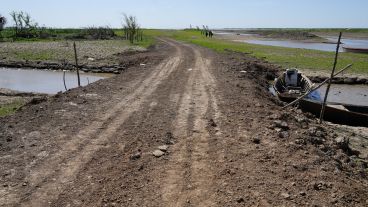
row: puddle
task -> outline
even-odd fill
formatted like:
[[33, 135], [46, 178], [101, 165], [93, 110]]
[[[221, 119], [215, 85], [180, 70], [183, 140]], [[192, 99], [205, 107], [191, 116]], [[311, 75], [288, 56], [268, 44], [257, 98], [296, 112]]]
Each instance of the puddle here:
[[[331, 102], [343, 103], [348, 104], [359, 105], [368, 106], [368, 86], [366, 85], [354, 85], [336, 84], [332, 84], [329, 92], [328, 101]], [[327, 86], [323, 86], [317, 91], [321, 94], [322, 100], [324, 97], [325, 92]]]
[[[39, 70], [11, 69], [5, 68], [0, 68], [0, 88], [4, 88], [14, 90], [28, 92], [35, 92], [40, 93], [55, 94], [60, 91], [65, 91], [63, 81], [63, 71]], [[88, 85], [88, 83], [92, 83], [101, 79], [107, 78], [107, 76], [102, 74], [80, 73], [81, 81], [82, 86]], [[66, 84], [68, 89], [74, 88], [78, 86], [76, 72], [66, 72], [65, 78], [66, 80]]]

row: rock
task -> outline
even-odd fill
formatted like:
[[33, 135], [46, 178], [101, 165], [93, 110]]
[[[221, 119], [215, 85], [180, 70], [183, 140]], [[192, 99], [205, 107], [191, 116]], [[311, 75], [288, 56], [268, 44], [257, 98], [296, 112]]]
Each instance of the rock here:
[[139, 148], [138, 152], [130, 156], [130, 159], [133, 160], [137, 160], [141, 158], [141, 151]]
[[289, 133], [286, 131], [282, 131], [279, 133], [279, 137], [282, 138], [288, 138], [289, 137]]
[[350, 147], [349, 149], [349, 138], [343, 137], [337, 137], [335, 140], [336, 144], [339, 149], [341, 149], [346, 152], [349, 151]]
[[323, 181], [321, 181], [312, 183], [313, 184], [313, 188], [318, 191], [321, 190], [327, 189], [328, 188], [332, 188], [332, 184], [331, 183], [327, 183]]
[[167, 151], [169, 147], [168, 145], [161, 145], [163, 146], [159, 146], [158, 149], [164, 152], [168, 152]]
[[308, 131], [309, 135], [312, 136], [323, 138], [324, 138], [328, 135], [327, 134], [323, 128], [321, 127], [311, 127]]
[[291, 195], [290, 197], [290, 194], [286, 193], [282, 193], [281, 196], [285, 199], [290, 199]]
[[160, 150], [156, 150], [152, 153], [156, 158], [157, 156], [157, 158], [162, 156], [165, 155], [165, 152], [164, 152]]
[[303, 191], [302, 191], [298, 193], [302, 196], [306, 196], [306, 193]]
[[296, 117], [296, 121], [299, 123], [308, 123], [308, 119], [304, 117]]
[[289, 128], [288, 124], [284, 121], [279, 120], [275, 120], [277, 121], [274, 121], [274, 126], [278, 128], [285, 129], [283, 130], [288, 130]]
[[256, 144], [260, 144], [261, 141], [259, 137], [253, 137], [252, 140], [252, 142]]
[[236, 200], [238, 202], [236, 203], [241, 203], [245, 202], [244, 198], [241, 197]]
[[211, 119], [209, 121], [209, 125], [213, 127], [217, 127], [217, 124], [213, 121], [215, 120]]
[[275, 114], [273, 114], [268, 117], [270, 120], [275, 120], [279, 118], [279, 115]]

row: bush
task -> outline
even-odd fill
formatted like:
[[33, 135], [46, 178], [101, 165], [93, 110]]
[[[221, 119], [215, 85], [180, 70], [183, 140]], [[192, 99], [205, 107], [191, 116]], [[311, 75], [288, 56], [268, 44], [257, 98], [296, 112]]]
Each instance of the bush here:
[[38, 24], [34, 22], [33, 21], [28, 13], [22, 11], [20, 12], [16, 12], [14, 11], [10, 13], [10, 14], [13, 20], [15, 25], [14, 24], [15, 34], [15, 38], [28, 38], [26, 39], [38, 37], [39, 35], [37, 31]]
[[114, 32], [111, 28], [107, 27], [90, 27], [83, 31], [86, 39], [110, 39], [116, 36]]
[[7, 20], [4, 16], [0, 15], [0, 33], [2, 31], [4, 27], [7, 22]]
[[116, 35], [112, 29], [108, 27], [90, 27], [88, 28], [76, 31], [75, 32], [75, 33], [71, 35], [68, 35], [64, 38], [69, 39], [81, 39], [98, 40], [113, 39]]

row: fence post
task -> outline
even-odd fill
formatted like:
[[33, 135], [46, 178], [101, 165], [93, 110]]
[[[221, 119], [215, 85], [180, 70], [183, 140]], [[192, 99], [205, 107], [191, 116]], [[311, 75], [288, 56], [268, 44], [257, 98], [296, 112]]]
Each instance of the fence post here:
[[79, 88], [81, 86], [80, 81], [80, 76], [79, 71], [78, 60], [76, 47], [76, 43], [75, 42], [73, 43], [75, 58], [75, 63], [77, 70], [78, 85]]
[[333, 68], [331, 74], [330, 79], [327, 86], [325, 95], [323, 104], [322, 105], [320, 116], [320, 125], [323, 122], [324, 114], [326, 106], [327, 99], [331, 84], [332, 80], [332, 79], [334, 76], [335, 71], [337, 63], [338, 56], [341, 39], [342, 33], [341, 31], [339, 34], [338, 42], [337, 44], [335, 56]]

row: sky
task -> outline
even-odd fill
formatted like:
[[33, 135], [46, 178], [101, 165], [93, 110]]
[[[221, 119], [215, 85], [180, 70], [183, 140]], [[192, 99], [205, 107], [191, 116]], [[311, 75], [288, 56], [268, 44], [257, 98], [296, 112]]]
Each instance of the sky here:
[[12, 11], [24, 11], [29, 13], [40, 26], [64, 28], [80, 28], [92, 26], [109, 26], [115, 28], [121, 28], [123, 13], [136, 16], [141, 27], [145, 28], [176, 29], [187, 28], [191, 25], [196, 26], [207, 25], [211, 28], [368, 28], [368, 0], [180, 0], [57, 0], [0, 0], [0, 14], [8, 18], [8, 27], [13, 24], [8, 13]]

